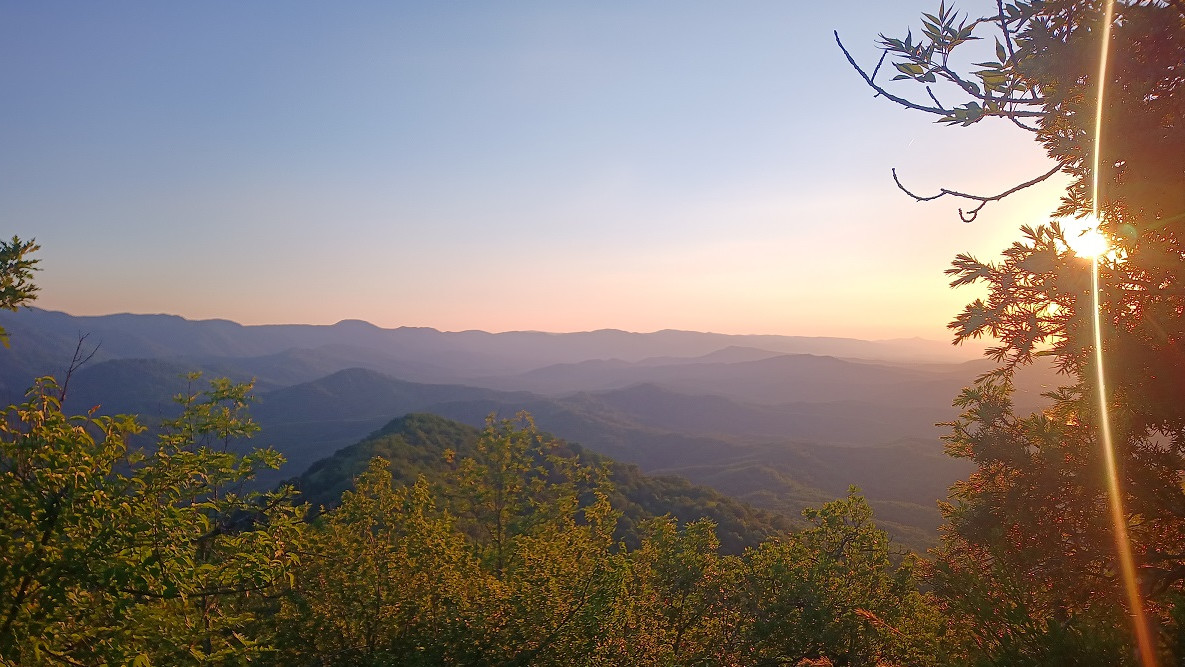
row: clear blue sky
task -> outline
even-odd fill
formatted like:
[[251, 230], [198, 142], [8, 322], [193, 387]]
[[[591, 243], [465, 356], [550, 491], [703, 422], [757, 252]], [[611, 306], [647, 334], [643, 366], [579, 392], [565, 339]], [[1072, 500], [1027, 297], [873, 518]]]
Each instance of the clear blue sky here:
[[[369, 321], [384, 326], [572, 331], [609, 327], [640, 331], [675, 328], [744, 333], [946, 338], [944, 325], [974, 293], [947, 290], [942, 272], [956, 251], [993, 255], [1026, 223], [1043, 220], [1061, 192], [1055, 183], [986, 211], [972, 226], [957, 221], [954, 201], [918, 205], [896, 191], [888, 175], [891, 165], [922, 192], [945, 186], [996, 192], [1048, 168], [1026, 135], [1007, 126], [949, 129], [872, 97], [833, 44], [833, 28], [872, 67], [877, 32], [901, 33], [938, 2], [782, 2], [497, 2], [85, 2], [0, 2], [0, 233], [35, 237], [43, 245], [40, 306], [80, 314], [162, 312], [251, 323]], [[994, 3], [960, 4], [979, 13]]]

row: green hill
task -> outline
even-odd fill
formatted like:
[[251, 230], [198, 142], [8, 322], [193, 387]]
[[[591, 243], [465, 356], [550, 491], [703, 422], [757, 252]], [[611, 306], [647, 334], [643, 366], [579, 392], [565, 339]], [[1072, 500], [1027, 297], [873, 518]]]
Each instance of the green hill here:
[[[793, 524], [782, 515], [754, 508], [706, 487], [694, 485], [681, 477], [643, 475], [635, 465], [617, 462], [572, 443], [558, 441], [558, 454], [578, 457], [583, 464], [606, 466], [615, 489], [610, 501], [622, 513], [617, 538], [633, 548], [638, 545], [637, 524], [647, 518], [669, 514], [684, 523], [706, 517], [715, 522], [722, 550], [727, 553], [739, 553], [773, 535], [787, 532]], [[471, 426], [431, 414], [413, 413], [394, 420], [361, 441], [313, 464], [308, 470], [293, 481], [305, 500], [317, 508], [337, 505], [343, 491], [352, 489], [355, 476], [362, 472], [373, 457], [380, 456], [390, 461], [392, 474], [399, 483], [412, 483], [420, 474], [435, 482], [440, 480], [446, 468], [444, 452], [451, 449], [461, 457], [472, 451], [480, 431]]]

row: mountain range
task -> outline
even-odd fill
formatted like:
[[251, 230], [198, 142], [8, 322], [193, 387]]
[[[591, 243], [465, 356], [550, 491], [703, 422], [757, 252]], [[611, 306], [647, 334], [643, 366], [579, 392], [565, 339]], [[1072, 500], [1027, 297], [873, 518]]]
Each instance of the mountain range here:
[[[222, 320], [193, 321], [161, 314], [88, 317], [33, 309], [0, 314], [0, 324], [12, 334], [12, 348], [0, 351], [0, 398], [13, 403], [38, 374], [64, 375], [77, 348], [92, 359], [71, 374], [66, 406], [79, 412], [99, 405], [104, 413], [134, 413], [150, 424], [176, 413], [170, 397], [187, 390], [189, 371], [256, 382], [257, 403], [251, 412], [263, 428], [261, 440], [286, 454], [286, 468], [260, 480], [267, 485], [300, 475], [318, 461], [356, 443], [403, 414], [427, 412], [479, 426], [490, 412], [506, 416], [527, 409], [544, 430], [652, 474], [678, 475], [764, 509], [794, 516], [804, 507], [842, 496], [850, 483], [862, 487], [883, 523], [897, 539], [917, 549], [933, 544], [940, 519], [936, 506], [950, 484], [969, 472], [966, 463], [945, 457], [935, 423], [953, 419], [952, 397], [992, 364], [940, 343], [917, 340], [879, 341], [781, 336], [739, 336], [679, 331], [637, 333], [609, 330], [569, 334], [449, 332], [415, 328], [385, 329], [352, 320], [329, 326], [297, 325], [245, 326]], [[1039, 393], [1057, 383], [1051, 373], [1039, 368], [1021, 378], [1018, 402], [1039, 406]]]

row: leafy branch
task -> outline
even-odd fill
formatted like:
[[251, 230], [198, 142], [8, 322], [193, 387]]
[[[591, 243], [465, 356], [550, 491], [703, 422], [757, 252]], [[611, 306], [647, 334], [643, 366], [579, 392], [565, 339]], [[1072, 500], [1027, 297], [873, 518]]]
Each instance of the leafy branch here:
[[[997, 0], [996, 15], [970, 20], [965, 15], [961, 18], [941, 1], [936, 14], [923, 13], [921, 34], [916, 38], [910, 30], [903, 39], [880, 36], [881, 57], [871, 75], [860, 66], [834, 30], [835, 41], [848, 62], [872, 90], [902, 107], [936, 116], [939, 123], [968, 126], [990, 117], [1004, 118], [1026, 131], [1037, 133], [1041, 129], [1026, 120], [1046, 118], [1045, 101], [1035, 83], [1025, 76], [1022, 64], [1034, 51], [1026, 32], [1035, 15], [1034, 6], [1010, 4]], [[987, 203], [1001, 200], [1018, 191], [1045, 181], [1068, 166], [1068, 161], [1061, 161], [1047, 172], [995, 195], [979, 195], [943, 187], [934, 195], [918, 195], [905, 186], [893, 170], [893, 179], [898, 188], [916, 201], [931, 201], [947, 195], [977, 202], [974, 208], [957, 210], [962, 221], [971, 223]], [[962, 45], [981, 38], [973, 34], [980, 25], [994, 26], [998, 33], [995, 39], [994, 60], [973, 64], [980, 68], [964, 76], [951, 67], [951, 54]], [[887, 57], [897, 73], [892, 80], [911, 80], [923, 85], [929, 102], [923, 102], [890, 92], [875, 79]], [[931, 84], [945, 84], [964, 98], [960, 104], [944, 104]]]
[[[33, 240], [23, 241], [14, 235], [10, 241], [0, 241], [0, 308], [16, 312], [20, 306], [27, 304], [35, 299], [38, 288], [32, 281], [33, 272], [37, 270], [36, 265], [40, 261], [27, 257], [41, 248]], [[9, 347], [8, 336], [4, 328], [0, 326], [0, 343], [5, 347]]]

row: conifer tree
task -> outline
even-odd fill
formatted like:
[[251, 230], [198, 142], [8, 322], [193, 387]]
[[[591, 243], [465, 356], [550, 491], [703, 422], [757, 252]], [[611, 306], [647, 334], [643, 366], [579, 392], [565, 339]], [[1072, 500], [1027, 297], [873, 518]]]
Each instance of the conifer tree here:
[[[1185, 5], [1177, 0], [1116, 1], [1110, 26], [1105, 3], [1097, 0], [1002, 2], [975, 19], [941, 3], [936, 14], [924, 14], [920, 33], [880, 39], [894, 78], [917, 82], [916, 94], [896, 94], [848, 57], [868, 84], [895, 103], [960, 126], [995, 120], [1031, 133], [1054, 163], [1049, 172], [1000, 194], [972, 195], [950, 187], [922, 196], [898, 179], [896, 183], [914, 199], [960, 198], [972, 204], [959, 214], [969, 222], [989, 203], [1061, 171], [1072, 178], [1056, 215], [1072, 220], [1096, 210], [1111, 251], [1099, 259], [1101, 329], [1108, 413], [1115, 438], [1119, 488], [1144, 602], [1155, 624], [1156, 649], [1164, 659], [1185, 659], [1185, 550], [1185, 489], [1180, 482], [1185, 466], [1185, 66]], [[957, 397], [963, 415], [949, 426], [948, 452], [975, 461], [978, 471], [953, 489], [946, 532], [931, 578], [952, 620], [969, 633], [972, 655], [993, 664], [1120, 664], [1133, 658], [1131, 628], [1119, 578], [1115, 535], [1108, 516], [1109, 498], [1094, 359], [1091, 262], [1072, 253], [1066, 226], [1055, 221], [1021, 228], [1021, 237], [994, 263], [961, 253], [948, 271], [955, 286], [985, 283], [989, 296], [971, 302], [951, 324], [956, 342], [987, 335], [997, 342], [987, 353], [1000, 365]], [[1041, 356], [1051, 356], [1066, 382], [1040, 414], [1018, 414], [1011, 400], [1013, 371]], [[951, 56], [985, 39], [995, 56], [960, 72]], [[1100, 46], [1109, 31], [1109, 65], [1100, 78]], [[1095, 121], [1102, 113], [1102, 131], [1096, 138]], [[1104, 83], [1101, 110], [1095, 102]]]

